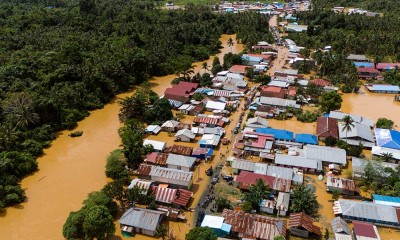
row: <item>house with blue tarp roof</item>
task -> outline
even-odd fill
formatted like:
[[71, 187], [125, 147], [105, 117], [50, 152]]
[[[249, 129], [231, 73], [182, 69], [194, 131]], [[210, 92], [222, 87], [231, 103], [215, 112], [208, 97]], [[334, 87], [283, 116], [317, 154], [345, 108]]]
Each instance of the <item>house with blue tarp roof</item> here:
[[270, 134], [274, 135], [275, 140], [288, 141], [292, 142], [295, 140], [294, 137], [294, 133], [286, 130], [270, 128], [257, 128], [256, 131], [257, 133]]
[[372, 194], [373, 202], [379, 204], [392, 206], [396, 207], [400, 207], [400, 197], [385, 196], [385, 195]]
[[296, 134], [296, 139], [295, 141], [299, 143], [307, 144], [318, 145], [318, 141], [316, 136], [311, 134]]
[[375, 136], [377, 144], [377, 146], [387, 148], [395, 149], [400, 150], [400, 132], [395, 130], [378, 128], [375, 128]]
[[354, 67], [374, 67], [374, 63], [366, 62], [354, 62], [352, 63], [356, 66]]

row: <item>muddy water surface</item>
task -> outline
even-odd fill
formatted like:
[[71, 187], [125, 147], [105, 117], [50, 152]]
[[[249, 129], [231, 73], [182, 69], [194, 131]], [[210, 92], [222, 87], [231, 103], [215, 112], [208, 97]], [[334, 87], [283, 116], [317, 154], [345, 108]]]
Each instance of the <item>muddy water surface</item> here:
[[[69, 138], [69, 131], [60, 132], [59, 136], [45, 152], [44, 156], [38, 159], [39, 171], [23, 180], [21, 185], [26, 191], [28, 201], [17, 207], [8, 208], [4, 215], [0, 216], [0, 239], [62, 239], [62, 227], [70, 211], [77, 211], [89, 192], [101, 189], [107, 180], [104, 174], [105, 161], [110, 151], [119, 147], [120, 140], [116, 130], [121, 126], [118, 118], [119, 106], [117, 101], [113, 101], [102, 109], [93, 111], [90, 116], [79, 123], [76, 131], [84, 131], [83, 136], [78, 138]], [[171, 75], [163, 77], [154, 78], [152, 82], [157, 93], [162, 94], [166, 88], [170, 86], [170, 81], [174, 79], [176, 75]], [[230, 50], [226, 43], [231, 36], [236, 42], [235, 35], [223, 35], [220, 39], [224, 47], [217, 56], [221, 58]], [[231, 50], [236, 53], [242, 51], [244, 47], [240, 44], [235, 44]], [[196, 72], [201, 70], [203, 61], [194, 64]], [[132, 92], [116, 96], [118, 98], [123, 98], [132, 94]], [[206, 62], [211, 65], [213, 57]], [[181, 232], [178, 228], [175, 232]]]

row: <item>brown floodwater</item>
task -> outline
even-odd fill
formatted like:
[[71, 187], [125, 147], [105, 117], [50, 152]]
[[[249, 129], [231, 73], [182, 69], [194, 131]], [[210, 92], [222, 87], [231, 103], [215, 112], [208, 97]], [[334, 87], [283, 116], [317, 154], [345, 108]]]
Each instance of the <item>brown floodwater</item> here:
[[[118, 102], [114, 100], [102, 109], [91, 112], [90, 116], [79, 122], [77, 128], [73, 131], [84, 131], [83, 135], [78, 138], [72, 138], [68, 136], [71, 131], [62, 131], [49, 148], [45, 149], [45, 154], [38, 159], [39, 171], [24, 179], [21, 184], [26, 191], [28, 200], [18, 206], [7, 208], [4, 215], [0, 216], [0, 239], [62, 239], [62, 227], [70, 211], [78, 210], [88, 193], [101, 189], [107, 181], [104, 173], [105, 161], [111, 150], [118, 148], [121, 142], [117, 130], [121, 126], [118, 118], [119, 106]], [[170, 75], [151, 79], [154, 86], [153, 90], [161, 95], [176, 76]], [[222, 35], [220, 39], [224, 47], [217, 56], [222, 60], [224, 54], [230, 52], [230, 47], [227, 46], [227, 41], [231, 37], [236, 41], [235, 35]], [[232, 48], [233, 53], [237, 53], [243, 51], [243, 45], [235, 44]], [[195, 72], [202, 71], [202, 61], [194, 64]], [[189, 226], [181, 226], [177, 228], [176, 233], [189, 230]], [[117, 95], [117, 99], [129, 96], [132, 92]], [[209, 66], [212, 62], [213, 57], [206, 61]], [[206, 166], [200, 168], [202, 173]]]

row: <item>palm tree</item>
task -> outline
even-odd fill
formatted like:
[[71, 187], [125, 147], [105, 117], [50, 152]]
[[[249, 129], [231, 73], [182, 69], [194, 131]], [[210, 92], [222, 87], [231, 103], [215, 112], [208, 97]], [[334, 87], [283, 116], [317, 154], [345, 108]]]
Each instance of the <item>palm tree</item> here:
[[351, 117], [350, 115], [347, 115], [342, 119], [343, 123], [342, 131], [346, 131], [346, 144], [347, 142], [347, 137], [348, 131], [351, 131], [354, 126], [355, 126], [354, 121]]
[[160, 225], [158, 226], [157, 226], [155, 234], [155, 236], [159, 238], [160, 238], [161, 236], [162, 240], [165, 240], [168, 234], [168, 229], [164, 226], [166, 225]]
[[208, 63], [206, 62], [205, 61], [202, 65], [203, 70], [204, 68], [204, 72], [205, 74], [207, 70], [208, 72]]
[[230, 48], [231, 50], [231, 54], [232, 52], [232, 48], [235, 44], [235, 43], [232, 38], [229, 38], [227, 44]]
[[13, 127], [11, 123], [7, 123], [7, 122], [1, 125], [0, 126], [0, 150], [10, 150], [15, 143], [18, 139], [18, 134], [15, 127]]
[[261, 179], [257, 179], [255, 185], [250, 186], [249, 191], [249, 192], [245, 197], [246, 201], [250, 202], [253, 208], [254, 209], [258, 210], [259, 209], [259, 205], [260, 203], [263, 199], [268, 197], [270, 190], [269, 186]]
[[5, 102], [4, 108], [4, 112], [8, 119], [17, 127], [25, 128], [29, 126], [29, 124], [33, 124], [38, 122], [39, 118], [38, 114], [34, 112], [34, 105], [33, 101], [31, 97], [28, 93], [22, 92], [21, 93], [17, 93], [13, 95], [8, 99]]

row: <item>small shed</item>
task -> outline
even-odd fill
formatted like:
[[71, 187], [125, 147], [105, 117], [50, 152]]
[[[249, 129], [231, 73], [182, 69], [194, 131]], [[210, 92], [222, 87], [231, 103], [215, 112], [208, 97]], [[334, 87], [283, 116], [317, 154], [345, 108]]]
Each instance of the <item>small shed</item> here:
[[209, 148], [205, 148], [197, 147], [199, 148], [195, 148], [192, 154], [192, 156], [197, 158], [200, 159], [204, 159], [211, 158], [211, 157], [213, 153], [213, 149]]
[[309, 216], [304, 213], [293, 213], [295, 214], [290, 214], [290, 216], [288, 225], [290, 229], [290, 231], [292, 235], [301, 237], [309, 239], [310, 238], [315, 238], [319, 239], [322, 236], [321, 231], [319, 227], [314, 225], [313, 223], [313, 219]]
[[196, 158], [194, 157], [181, 155], [173, 154], [169, 154], [167, 160], [167, 167], [169, 168], [187, 171], [190, 171], [193, 167], [194, 163], [196, 160]]
[[278, 215], [283, 216], [287, 216], [287, 214], [289, 211], [290, 193], [279, 192], [278, 197], [276, 203], [276, 207]]
[[173, 120], [169, 120], [165, 122], [161, 125], [161, 129], [164, 131], [169, 132], [176, 132], [177, 130], [178, 124], [179, 126], [180, 122]]
[[136, 233], [152, 236], [155, 236], [157, 226], [160, 224], [165, 214], [164, 212], [160, 211], [153, 210], [134, 207], [127, 210], [122, 216], [119, 220], [121, 231], [124, 236], [132, 236]]

